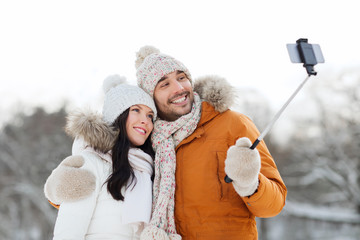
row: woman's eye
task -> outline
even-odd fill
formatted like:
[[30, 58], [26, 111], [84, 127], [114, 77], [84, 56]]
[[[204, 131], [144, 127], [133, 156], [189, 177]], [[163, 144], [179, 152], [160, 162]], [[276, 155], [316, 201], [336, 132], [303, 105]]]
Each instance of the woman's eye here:
[[139, 112], [140, 110], [136, 108], [133, 108], [132, 111]]

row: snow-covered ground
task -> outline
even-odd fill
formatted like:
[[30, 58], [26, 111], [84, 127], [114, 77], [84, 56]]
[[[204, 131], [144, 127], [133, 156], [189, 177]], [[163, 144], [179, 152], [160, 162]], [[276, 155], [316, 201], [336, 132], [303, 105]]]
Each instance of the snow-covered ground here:
[[[259, 239], [274, 240], [282, 239], [301, 240], [317, 239], [336, 240], [360, 240], [360, 214], [351, 209], [331, 208], [322, 206], [318, 206], [302, 203], [287, 201], [286, 205], [281, 214], [273, 218], [267, 219], [257, 219], [259, 231]], [[265, 238], [264, 231], [268, 232], [267, 233]]]

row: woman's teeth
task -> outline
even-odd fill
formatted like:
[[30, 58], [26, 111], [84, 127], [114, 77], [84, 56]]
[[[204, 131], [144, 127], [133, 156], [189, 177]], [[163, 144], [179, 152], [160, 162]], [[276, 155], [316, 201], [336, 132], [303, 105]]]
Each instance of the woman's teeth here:
[[139, 128], [135, 128], [136, 130], [145, 134], [145, 130]]

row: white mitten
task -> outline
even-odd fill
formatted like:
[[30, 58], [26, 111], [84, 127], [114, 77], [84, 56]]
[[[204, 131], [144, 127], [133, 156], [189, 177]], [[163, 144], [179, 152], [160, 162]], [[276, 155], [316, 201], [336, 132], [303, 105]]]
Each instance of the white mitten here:
[[82, 168], [84, 164], [84, 160], [82, 156], [78, 155], [70, 156], [64, 159], [57, 168], [53, 170], [51, 174], [46, 181], [44, 188], [45, 197], [51, 202], [56, 205], [59, 205], [64, 202], [69, 201], [76, 201], [85, 198], [91, 194], [95, 189], [96, 179], [95, 175], [91, 172], [87, 170]]
[[225, 161], [225, 171], [228, 176], [233, 180], [233, 185], [237, 193], [242, 197], [249, 196], [253, 194], [256, 190], [259, 184], [258, 175], [260, 171], [261, 163], [259, 152], [256, 148], [253, 150], [249, 148], [252, 144], [248, 138], [244, 137], [238, 139], [235, 145], [230, 147], [227, 152], [227, 157]]

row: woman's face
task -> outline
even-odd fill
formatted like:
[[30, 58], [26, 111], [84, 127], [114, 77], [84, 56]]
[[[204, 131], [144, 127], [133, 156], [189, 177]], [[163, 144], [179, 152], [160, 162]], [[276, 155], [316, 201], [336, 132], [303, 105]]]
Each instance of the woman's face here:
[[152, 110], [147, 106], [145, 105], [140, 104], [136, 105], [130, 106], [129, 113], [126, 123], [126, 129], [129, 140], [133, 146], [139, 146], [143, 145], [153, 129], [153, 118], [154, 114]]

